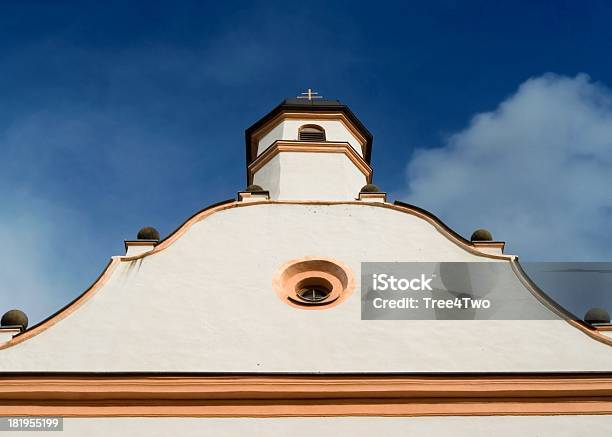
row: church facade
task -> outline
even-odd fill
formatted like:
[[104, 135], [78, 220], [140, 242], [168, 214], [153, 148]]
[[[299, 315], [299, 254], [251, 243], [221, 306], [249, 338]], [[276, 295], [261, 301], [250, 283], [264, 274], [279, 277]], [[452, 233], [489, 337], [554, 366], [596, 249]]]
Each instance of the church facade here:
[[[432, 214], [414, 205], [393, 202], [372, 181], [372, 135], [347, 106], [335, 100], [316, 99], [309, 91], [306, 99], [287, 99], [245, 131], [247, 187], [234, 198], [203, 208], [162, 241], [154, 229], [143, 229], [136, 240], [126, 241], [126, 254], [113, 257], [98, 279], [78, 298], [42, 322], [26, 329], [26, 320], [17, 310], [5, 314], [0, 329], [0, 416], [64, 417], [64, 435], [236, 435], [309, 435], [322, 432], [355, 435], [425, 433], [438, 436], [578, 435], [586, 432], [612, 436], [612, 327], [608, 320], [577, 320], [538, 289], [523, 271], [516, 256], [503, 253], [504, 245], [482, 230], [468, 240], [454, 232]], [[512, 286], [532, 307], [556, 317], [528, 320], [363, 320], [362, 262], [498, 263], [512, 271]]]

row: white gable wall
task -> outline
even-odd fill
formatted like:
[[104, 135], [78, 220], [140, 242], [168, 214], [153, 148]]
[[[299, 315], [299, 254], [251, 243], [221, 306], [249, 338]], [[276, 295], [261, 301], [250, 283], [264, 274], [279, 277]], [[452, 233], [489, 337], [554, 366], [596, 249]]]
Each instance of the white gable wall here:
[[[359, 270], [362, 261], [488, 261], [455, 245], [424, 219], [386, 208], [363, 204], [311, 205], [265, 203], [220, 211], [196, 223], [166, 249], [138, 260], [120, 263], [104, 286], [71, 314], [34, 337], [0, 351], [0, 371], [104, 371], [286, 372], [386, 372], [517, 372], [610, 371], [612, 367], [612, 348], [594, 340], [564, 321], [369, 321], [360, 320]], [[306, 311], [294, 308], [278, 299], [271, 281], [285, 262], [307, 256], [337, 259], [347, 265], [356, 276], [357, 290], [345, 301], [331, 309]]]

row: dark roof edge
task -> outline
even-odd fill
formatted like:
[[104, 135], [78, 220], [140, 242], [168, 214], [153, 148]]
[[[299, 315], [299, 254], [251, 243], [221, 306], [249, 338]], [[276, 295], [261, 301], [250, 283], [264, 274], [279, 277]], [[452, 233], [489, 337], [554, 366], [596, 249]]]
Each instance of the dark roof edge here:
[[574, 313], [563, 306], [555, 300], [547, 293], [538, 286], [523, 268], [518, 259], [516, 259], [514, 263], [522, 277], [528, 282], [529, 286], [551, 305], [565, 320], [573, 320], [589, 330], [595, 330], [595, 328], [589, 323], [578, 317]]
[[396, 200], [394, 204], [399, 206], [404, 207], [415, 210], [431, 218], [435, 221], [441, 226], [449, 233], [453, 235], [453, 236], [469, 246], [473, 246], [472, 242], [456, 232], [439, 218], [434, 214], [429, 211], [409, 203], [404, 202]]
[[323, 372], [316, 371], [306, 372], [297, 372], [280, 371], [276, 372], [266, 371], [168, 371], [161, 370], [142, 371], [55, 371], [0, 371], [0, 375], [7, 377], [42, 377], [46, 376], [69, 377], [113, 378], [122, 377], [154, 376], [177, 377], [199, 377], [244, 376], [273, 377], [277, 376], [316, 377], [349, 377], [360, 376], [383, 377], [428, 377], [435, 378], [447, 376], [480, 377], [484, 376], [499, 377], [538, 377], [542, 376], [573, 377], [583, 377], [592, 375], [598, 377], [612, 377], [612, 372], [604, 370], [550, 371], [546, 370], [534, 371], [395, 371], [383, 371]]

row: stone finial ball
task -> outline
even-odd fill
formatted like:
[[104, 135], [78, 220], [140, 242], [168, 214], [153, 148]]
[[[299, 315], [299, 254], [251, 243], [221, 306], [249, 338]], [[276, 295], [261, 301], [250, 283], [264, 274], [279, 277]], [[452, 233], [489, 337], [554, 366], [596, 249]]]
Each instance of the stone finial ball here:
[[260, 186], [255, 184], [251, 184], [246, 188], [246, 192], [257, 192], [266, 191]]
[[470, 240], [473, 242], [474, 241], [492, 241], [493, 239], [491, 232], [485, 229], [478, 229], [472, 233]]
[[160, 235], [158, 231], [154, 228], [152, 227], [142, 227], [144, 228], [140, 229], [137, 235], [137, 239], [142, 240], [158, 240], [160, 239]]
[[0, 326], [20, 326], [24, 331], [28, 325], [28, 318], [26, 314], [20, 310], [16, 309], [12, 309], [3, 315], [0, 321]]
[[369, 193], [377, 193], [381, 192], [380, 188], [377, 185], [373, 184], [367, 184], [361, 188], [360, 192]]
[[588, 323], [595, 323], [606, 324], [610, 323], [610, 315], [604, 308], [595, 307], [588, 310], [583, 319]]

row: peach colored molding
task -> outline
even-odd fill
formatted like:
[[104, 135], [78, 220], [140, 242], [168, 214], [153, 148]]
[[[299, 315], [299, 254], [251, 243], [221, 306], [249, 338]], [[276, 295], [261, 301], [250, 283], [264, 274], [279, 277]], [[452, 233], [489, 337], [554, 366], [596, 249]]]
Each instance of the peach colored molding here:
[[2, 406], [0, 412], [3, 416], [32, 416], [91, 417], [211, 417], [239, 418], [310, 417], [414, 417], [437, 416], [521, 416], [574, 415], [610, 415], [612, 411], [612, 403], [608, 400], [584, 400], [568, 398], [553, 402], [536, 398], [515, 400], [514, 402], [494, 402], [487, 398], [472, 399], [468, 404], [457, 401], [438, 402], [434, 399], [423, 399], [418, 401], [396, 402], [365, 401], [352, 403], [336, 402], [321, 402], [317, 400], [308, 400], [285, 404], [267, 401], [247, 402], [212, 402], [200, 401], [166, 402], [152, 401], [139, 403], [103, 402], [88, 403], [82, 402], [60, 402], [29, 405], [17, 404]]
[[278, 140], [273, 143], [253, 161], [249, 165], [247, 169], [248, 179], [248, 184], [252, 183], [254, 174], [273, 158], [281, 152], [327, 153], [343, 153], [364, 175], [368, 183], [371, 183], [372, 173], [372, 169], [358, 153], [354, 149], [349, 143], [327, 142], [307, 142]]
[[167, 416], [228, 417], [339, 416], [424, 416], [465, 415], [505, 415], [612, 414], [612, 376], [607, 375], [556, 375], [496, 376], [481, 375], [419, 376], [288, 376], [284, 375], [272, 376], [122, 376], [0, 376], [0, 415], [59, 415], [68, 417]]
[[346, 127], [357, 140], [359, 142], [362, 149], [362, 156], [366, 155], [365, 149], [367, 142], [366, 138], [356, 129], [347, 117], [342, 113], [310, 113], [288, 112], [283, 111], [262, 126], [252, 134], [250, 146], [251, 148], [251, 156], [257, 156], [257, 150], [258, 144], [262, 138], [281, 122], [286, 119], [303, 119], [312, 121], [313, 120], [338, 120]]
[[595, 329], [595, 330], [604, 332], [605, 331], [612, 331], [612, 325], [599, 325], [594, 327]]
[[[296, 308], [310, 310], [322, 310], [331, 308], [346, 300], [355, 289], [355, 278], [353, 273], [347, 265], [336, 259], [321, 257], [303, 257], [303, 258], [291, 260], [282, 265], [273, 279], [272, 284], [280, 300], [289, 305]], [[321, 278], [332, 285], [330, 296], [320, 304], [304, 306], [293, 303], [289, 298], [300, 301], [295, 292], [296, 285], [302, 281], [311, 278]]]
[[82, 294], [70, 303], [61, 309], [56, 313], [45, 320], [27, 330], [8, 341], [0, 345], [0, 350], [16, 345], [24, 341], [37, 335], [55, 324], [61, 320], [67, 317], [77, 309], [100, 289], [105, 284], [112, 274], [112, 273], [121, 261], [121, 257], [112, 257], [104, 270], [94, 283]]

